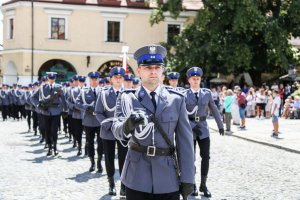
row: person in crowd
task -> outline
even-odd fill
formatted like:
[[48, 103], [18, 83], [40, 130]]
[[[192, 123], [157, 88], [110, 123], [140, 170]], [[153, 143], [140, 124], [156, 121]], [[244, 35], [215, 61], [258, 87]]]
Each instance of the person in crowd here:
[[278, 138], [279, 130], [279, 109], [281, 98], [280, 98], [278, 90], [274, 90], [273, 92], [273, 96], [274, 98], [271, 110], [272, 121], [273, 125], [273, 132], [271, 136], [271, 137]]
[[300, 96], [295, 96], [294, 99], [293, 108], [292, 106], [292, 111], [294, 118], [299, 119], [300, 115]]
[[285, 101], [284, 106], [283, 104], [282, 117], [286, 119], [289, 117], [290, 110], [291, 108], [292, 98], [290, 95]]
[[231, 113], [232, 107], [234, 101], [233, 92], [231, 89], [229, 89], [226, 91], [226, 95], [224, 99], [224, 103], [225, 115], [224, 119], [225, 119], [226, 128], [226, 132], [231, 133], [231, 121], [232, 117]]
[[262, 88], [257, 92], [256, 99], [256, 118], [259, 119], [263, 119], [264, 112], [265, 106], [265, 100], [264, 89]]
[[232, 107], [232, 113], [233, 125], [235, 125], [239, 126], [240, 124], [240, 120], [239, 107], [237, 97], [238, 89], [240, 89], [240, 87], [239, 86], [235, 86], [234, 89], [234, 101]]
[[245, 95], [240, 88], [237, 91], [237, 98], [239, 109], [239, 113], [241, 121], [240, 129], [243, 130], [246, 128], [245, 123], [246, 122], [245, 115], [245, 111], [247, 104]]
[[254, 105], [255, 98], [253, 90], [253, 88], [250, 88], [247, 95], [246, 96], [247, 103], [246, 110], [247, 117], [254, 117], [255, 113], [254, 115], [254, 108], [253, 103]]
[[270, 118], [271, 116], [271, 109], [273, 101], [272, 91], [268, 90], [270, 91], [266, 91], [265, 93], [267, 101], [266, 107], [265, 108], [266, 114], [266, 118]]

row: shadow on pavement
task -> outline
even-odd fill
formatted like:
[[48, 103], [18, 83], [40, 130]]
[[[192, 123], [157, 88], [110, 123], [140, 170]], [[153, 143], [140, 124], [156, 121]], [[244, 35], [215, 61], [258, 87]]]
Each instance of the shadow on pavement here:
[[64, 149], [61, 151], [67, 153], [75, 151], [77, 151], [77, 148], [70, 147], [70, 148]]
[[45, 145], [42, 143], [38, 143], [40, 142], [33, 144], [30, 145], [30, 147], [43, 146]]
[[47, 152], [43, 149], [36, 149], [38, 150], [30, 151], [26, 151], [26, 153], [30, 153], [37, 154], [45, 153]]
[[33, 159], [23, 159], [23, 160], [32, 162], [33, 163], [44, 163], [42, 162], [53, 160], [57, 158], [53, 156], [49, 157], [45, 156], [40, 156], [42, 157], [38, 157]]
[[74, 156], [73, 156], [65, 158], [60, 158], [63, 160], [65, 160], [69, 162], [72, 162], [86, 158], [87, 157], [81, 157], [76, 155]]
[[107, 174], [93, 173], [87, 171], [79, 174], [78, 174], [74, 177], [66, 178], [70, 180], [75, 180], [75, 181], [80, 183], [85, 182], [86, 182], [91, 179], [98, 178], [99, 178], [106, 175]]

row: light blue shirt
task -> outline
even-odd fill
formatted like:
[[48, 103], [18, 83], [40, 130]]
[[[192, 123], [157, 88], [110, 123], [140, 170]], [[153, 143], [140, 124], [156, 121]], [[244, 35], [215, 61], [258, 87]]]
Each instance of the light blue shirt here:
[[234, 99], [234, 97], [232, 96], [226, 96], [224, 100], [224, 104], [225, 112], [230, 113], [232, 112], [232, 106]]

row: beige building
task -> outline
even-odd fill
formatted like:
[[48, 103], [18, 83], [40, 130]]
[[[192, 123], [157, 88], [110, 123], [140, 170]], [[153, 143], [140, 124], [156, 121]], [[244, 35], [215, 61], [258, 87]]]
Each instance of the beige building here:
[[179, 33], [193, 18], [197, 13], [194, 11], [202, 7], [201, 1], [188, 1], [183, 3], [187, 10], [181, 13], [180, 17], [175, 20], [170, 17], [166, 17], [164, 22], [151, 26], [149, 22], [151, 12], [155, 5], [151, 0], [147, 3], [141, 0], [65, 0], [29, 1], [13, 0], [2, 5], [1, 10], [3, 14], [3, 46], [1, 66], [2, 65], [3, 82], [9, 84], [16, 83], [25, 84], [36, 80], [48, 71], [58, 71], [60, 81], [64, 81], [71, 77], [75, 73], [85, 75], [91, 71], [100, 71], [104, 77], [112, 65], [122, 65], [122, 46], [129, 46], [128, 58], [129, 57], [128, 63], [133, 73], [136, 67], [136, 63], [132, 57], [133, 52], [138, 48], [144, 45], [155, 43], [165, 42], [172, 40], [173, 36]]

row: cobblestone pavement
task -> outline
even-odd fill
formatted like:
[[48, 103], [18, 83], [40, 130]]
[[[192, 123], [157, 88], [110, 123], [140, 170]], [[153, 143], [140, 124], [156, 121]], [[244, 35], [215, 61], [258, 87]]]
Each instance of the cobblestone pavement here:
[[[118, 196], [112, 198], [106, 195], [108, 189], [105, 171], [102, 175], [95, 173], [88, 173], [89, 161], [87, 157], [76, 157], [76, 151], [64, 136], [64, 134], [59, 135], [58, 147], [60, 151], [59, 157], [46, 157], [46, 150], [43, 149], [44, 144], [39, 144], [39, 137], [25, 131], [27, 130], [26, 122], [9, 121], [5, 122], [0, 122], [0, 200], [49, 199], [58, 200], [62, 199], [71, 200], [94, 200], [119, 199]], [[227, 136], [221, 137], [216, 133], [212, 133], [211, 140], [211, 162], [208, 182], [208, 186], [213, 196], [211, 199], [223, 200], [250, 199], [257, 199], [300, 200], [300, 155], [296, 154]], [[197, 171], [200, 172], [199, 165], [199, 153], [197, 153]], [[200, 180], [200, 175], [198, 173], [196, 176], [198, 187]], [[117, 191], [119, 191], [120, 182], [118, 180], [117, 185]], [[191, 199], [207, 199], [199, 196]], [[116, 178], [119, 178], [117, 173]]]

